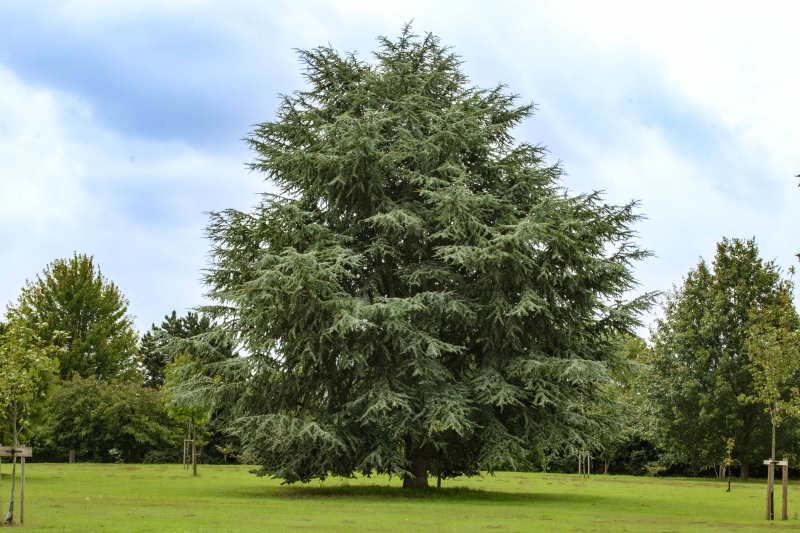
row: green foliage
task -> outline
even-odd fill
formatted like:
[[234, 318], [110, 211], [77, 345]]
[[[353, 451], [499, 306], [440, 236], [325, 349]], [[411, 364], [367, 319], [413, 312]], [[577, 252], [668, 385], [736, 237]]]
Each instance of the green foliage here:
[[[204, 366], [194, 357], [185, 351], [166, 366], [164, 389], [167, 409], [171, 418], [179, 422], [186, 430], [185, 437], [194, 440], [197, 451], [209, 445], [209, 438], [213, 433], [209, 427], [214, 406], [206, 395], [198, 394], [182, 394], [181, 390], [188, 385], [191, 389], [193, 384], [204, 381]], [[216, 451], [212, 443], [211, 451]]]
[[159, 343], [158, 353], [161, 363], [168, 362], [163, 368], [163, 385], [169, 412], [174, 419], [187, 426], [189, 437], [196, 438], [198, 449], [202, 448], [203, 462], [225, 462], [225, 455], [218, 452], [218, 447], [233, 445], [232, 438], [225, 430], [227, 404], [206, 393], [209, 388], [216, 389], [220, 379], [214, 368], [237, 356], [233, 349], [233, 344], [226, 332], [213, 325], [207, 316], [190, 312], [185, 318], [169, 317], [151, 337]]
[[54, 374], [58, 369], [58, 362], [54, 357], [61, 353], [59, 349], [42, 341], [26, 321], [20, 319], [13, 308], [9, 308], [8, 321], [0, 332], [0, 417], [10, 424], [14, 445], [18, 442], [19, 433], [28, 426], [28, 419], [53, 381]]
[[748, 399], [764, 406], [769, 414], [773, 427], [771, 458], [776, 458], [776, 429], [786, 417], [796, 417], [800, 408], [800, 394], [797, 386], [800, 382], [800, 320], [793, 304], [793, 283], [784, 279], [769, 304], [751, 309], [751, 324], [745, 339], [745, 347], [750, 356], [753, 381], [752, 391]]
[[[93, 375], [101, 379], [130, 378], [136, 370], [137, 337], [132, 318], [128, 313], [128, 302], [114, 284], [106, 279], [95, 265], [91, 256], [77, 254], [66, 260], [59, 259], [49, 264], [34, 282], [28, 282], [23, 290], [16, 308], [18, 315], [34, 327], [41, 338], [48, 344], [62, 343], [66, 350], [58, 355], [60, 363], [59, 371], [62, 379], [69, 379], [73, 372], [83, 377]], [[63, 333], [67, 336], [59, 339], [59, 333]]]
[[[139, 350], [145, 377], [145, 386], [160, 387], [164, 382], [166, 364], [171, 360], [170, 349], [170, 343], [178, 339], [195, 339], [212, 331], [212, 325], [210, 320], [207, 316], [189, 311], [185, 317], [178, 317], [175, 310], [171, 315], [167, 315], [160, 326], [152, 325], [151, 330], [145, 333], [142, 337]], [[223, 352], [221, 357], [225, 358], [233, 356], [230, 342], [216, 342], [215, 339], [210, 339], [211, 348]], [[185, 349], [190, 348], [185, 345], [181, 346]], [[208, 353], [201, 350], [202, 354]]]
[[653, 295], [624, 300], [636, 285], [631, 264], [650, 255], [633, 244], [636, 205], [608, 206], [597, 193], [572, 196], [559, 183], [561, 168], [544, 163], [545, 148], [515, 141], [510, 131], [534, 113], [533, 105], [521, 105], [501, 87], [482, 89], [470, 85], [457, 58], [431, 34], [419, 39], [406, 27], [398, 41], [382, 38], [372, 65], [326, 47], [300, 53], [310, 88], [283, 98], [276, 121], [260, 124], [247, 141], [257, 155], [250, 169], [264, 173], [282, 194], [265, 196], [251, 214], [232, 210], [213, 214], [207, 231], [213, 245], [206, 281], [216, 305], [204, 309], [249, 354], [213, 368], [219, 379], [197, 384], [196, 393], [230, 406], [231, 427], [264, 473], [292, 482], [357, 472], [401, 474], [409, 486], [427, 484], [427, 473], [449, 477], [515, 464], [531, 452], [597, 447], [599, 429], [610, 422], [595, 405], [606, 400], [602, 388], [616, 362], [616, 337], [636, 328]]
[[[57, 348], [42, 341], [30, 325], [19, 317], [16, 309], [9, 306], [7, 316], [9, 322], [3, 326], [0, 336], [0, 417], [10, 424], [12, 436], [12, 446], [18, 446], [21, 429], [29, 427], [29, 418], [45, 391], [58, 367], [58, 362], [51, 357], [60, 352]], [[8, 513], [3, 523], [13, 525], [17, 459], [14, 459], [12, 469], [12, 479]]]
[[208, 399], [199, 395], [189, 397], [174, 393], [180, 381], [187, 379], [187, 372], [202, 373], [202, 365], [198, 364], [197, 360], [187, 353], [183, 353], [167, 365], [165, 375], [165, 396], [168, 412], [173, 419], [189, 421], [196, 426], [202, 426], [208, 421], [212, 407]]
[[[650, 366], [642, 391], [647, 398], [647, 413], [652, 416], [655, 426], [654, 435], [665, 449], [675, 454], [681, 461], [700, 467], [722, 463], [727, 454], [726, 447], [729, 437], [735, 440], [733, 456], [742, 466], [743, 478], [748, 476], [748, 463], [768, 456], [770, 419], [763, 414], [763, 405], [752, 397], [761, 386], [754, 378], [754, 365], [761, 357], [753, 358], [753, 344], [766, 329], [759, 325], [764, 310], [779, 308], [793, 316], [791, 305], [791, 284], [782, 280], [779, 269], [771, 262], [762, 261], [754, 240], [724, 239], [717, 247], [717, 252], [711, 269], [703, 260], [687, 276], [683, 285], [668, 295], [664, 307], [664, 317], [658, 320], [652, 335], [652, 350], [648, 350], [646, 359]], [[796, 446], [788, 436], [784, 442], [786, 451], [794, 451]]]
[[182, 450], [178, 448], [163, 450], [152, 450], [146, 453], [142, 459], [142, 463], [147, 464], [181, 464], [182, 460]]
[[53, 391], [49, 399], [48, 418], [44, 425], [47, 430], [46, 440], [52, 445], [67, 449], [75, 449], [79, 457], [87, 461], [111, 462], [121, 460], [127, 463], [141, 461], [147, 452], [180, 448], [181, 431], [167, 413], [163, 393], [157, 390], [142, 387], [139, 383], [99, 380], [93, 377], [83, 378], [76, 376]]
[[[616, 420], [617, 424], [606, 428], [600, 434], [600, 448], [597, 455], [603, 461], [604, 471], [607, 471], [611, 463], [622, 453], [631, 452], [630, 445], [646, 439], [647, 418], [643, 416], [642, 403], [639, 397], [638, 381], [642, 378], [644, 355], [647, 349], [645, 341], [637, 336], [624, 336], [619, 339], [619, 359], [625, 364], [619, 364], [613, 378], [605, 387], [609, 401], [603, 404], [609, 417]], [[639, 474], [643, 471], [627, 471], [625, 473]], [[629, 457], [624, 460], [630, 464], [633, 457]]]

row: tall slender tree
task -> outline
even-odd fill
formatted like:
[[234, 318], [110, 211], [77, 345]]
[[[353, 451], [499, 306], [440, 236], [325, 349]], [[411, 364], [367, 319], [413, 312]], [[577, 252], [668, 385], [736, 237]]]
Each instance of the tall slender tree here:
[[[59, 349], [42, 341], [28, 323], [18, 317], [12, 307], [8, 314], [9, 321], [0, 333], [0, 415], [10, 423], [14, 449], [19, 445], [20, 435], [37, 403], [44, 393], [58, 367], [58, 363], [53, 356], [58, 354]], [[8, 524], [13, 523], [14, 517], [16, 458], [14, 458], [12, 474], [9, 510], [4, 522]]]
[[84, 377], [92, 375], [101, 379], [126, 378], [135, 374], [138, 336], [134, 328], [132, 316], [128, 314], [128, 302], [115, 284], [104, 277], [91, 256], [75, 254], [71, 259], [57, 259], [49, 264], [35, 280], [26, 284], [16, 306], [16, 313], [37, 329], [37, 333], [45, 342], [54, 343], [61, 332], [65, 351], [59, 355], [61, 377], [66, 380], [74, 373]]
[[756, 307], [751, 310], [751, 325], [745, 339], [745, 346], [750, 355], [753, 380], [753, 390], [748, 399], [762, 404], [770, 416], [772, 428], [771, 451], [771, 459], [776, 459], [777, 428], [785, 419], [796, 417], [800, 409], [800, 394], [797, 387], [800, 382], [800, 320], [793, 304], [793, 284], [785, 279], [775, 297], [765, 307]]
[[593, 405], [604, 398], [601, 388], [615, 362], [615, 338], [639, 325], [638, 315], [650, 306], [652, 294], [625, 300], [636, 285], [631, 264], [650, 255], [633, 244], [637, 205], [608, 206], [597, 193], [572, 195], [560, 184], [561, 168], [544, 163], [544, 147], [514, 141], [511, 130], [533, 114], [534, 105], [518, 105], [502, 86], [487, 90], [470, 85], [458, 58], [433, 35], [415, 36], [407, 25], [397, 40], [382, 38], [372, 63], [325, 48], [300, 52], [309, 88], [283, 98], [275, 121], [260, 124], [246, 141], [257, 155], [250, 168], [265, 175], [281, 194], [267, 194], [251, 214], [232, 210], [212, 214], [207, 233], [213, 245], [206, 281], [215, 304], [204, 309], [250, 354], [218, 368], [219, 379], [196, 389], [196, 394], [221, 393], [233, 399], [232, 426], [248, 455], [261, 466], [259, 472], [293, 482], [335, 475], [389, 473], [403, 476], [405, 487], [427, 487], [429, 474], [446, 478], [512, 464], [533, 450], [569, 450], [597, 446], [598, 429], [607, 421]]

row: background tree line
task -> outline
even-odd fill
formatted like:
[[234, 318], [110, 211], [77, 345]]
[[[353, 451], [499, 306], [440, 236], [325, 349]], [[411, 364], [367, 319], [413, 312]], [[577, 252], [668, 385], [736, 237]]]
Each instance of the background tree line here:
[[[33, 392], [24, 398], [24, 416], [18, 417], [19, 440], [36, 447], [35, 461], [65, 461], [73, 449], [78, 461], [119, 462], [178, 462], [191, 420], [198, 433], [201, 462], [220, 462], [235, 449], [235, 441], [222, 433], [213, 414], [206, 410], [189, 415], [176, 405], [164, 388], [165, 377], [176, 358], [169, 353], [168, 344], [176, 339], [196, 338], [211, 329], [209, 318], [190, 312], [180, 318], [175, 311], [139, 338], [128, 310], [128, 302], [115, 284], [105, 278], [90, 256], [76, 254], [72, 258], [54, 261], [32, 282], [27, 283], [18, 299], [7, 307], [5, 321], [0, 323], [0, 383], [10, 386], [15, 367], [14, 353], [38, 348], [49, 364], [40, 364], [35, 375], [28, 371]], [[3, 442], [12, 443], [14, 431], [13, 399], [9, 396], [0, 431]], [[199, 357], [197, 350], [185, 349], [177, 357], [179, 362]], [[230, 345], [216, 345], [228, 358], [233, 356]]]
[[663, 296], [662, 315], [655, 322], [647, 339], [626, 338], [620, 347], [633, 368], [611, 386], [610, 391], [621, 401], [620, 412], [624, 430], [599, 455], [610, 463], [611, 472], [706, 474], [724, 475], [729, 452], [737, 474], [747, 480], [752, 470], [762, 471], [762, 462], [777, 451], [777, 456], [789, 456], [795, 464], [800, 450], [800, 426], [796, 417], [800, 382], [798, 317], [794, 304], [793, 284], [772, 261], [763, 261], [754, 240], [722, 239], [711, 264], [702, 261], [687, 274], [682, 284]]

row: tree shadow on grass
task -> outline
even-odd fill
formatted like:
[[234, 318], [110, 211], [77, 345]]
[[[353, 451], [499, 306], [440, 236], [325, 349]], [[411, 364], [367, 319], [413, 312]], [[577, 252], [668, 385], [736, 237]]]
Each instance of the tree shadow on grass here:
[[306, 486], [276, 486], [237, 491], [240, 496], [255, 498], [323, 499], [366, 500], [412, 500], [438, 502], [478, 502], [495, 503], [499, 502], [524, 504], [537, 503], [575, 503], [588, 504], [603, 501], [603, 497], [595, 495], [525, 492], [508, 492], [462, 487], [407, 489], [392, 486], [370, 485]]

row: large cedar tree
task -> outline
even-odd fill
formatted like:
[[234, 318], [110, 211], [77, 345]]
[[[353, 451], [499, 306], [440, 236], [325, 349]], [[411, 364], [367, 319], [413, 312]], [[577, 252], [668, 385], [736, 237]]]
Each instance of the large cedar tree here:
[[213, 247], [206, 282], [215, 305], [205, 308], [249, 356], [230, 361], [214, 382], [234, 404], [231, 424], [243, 445], [243, 454], [261, 466], [259, 473], [294, 482], [335, 475], [386, 473], [402, 476], [406, 487], [427, 486], [429, 476], [451, 477], [510, 464], [536, 450], [568, 451], [597, 445], [598, 428], [608, 422], [597, 407], [614, 361], [615, 339], [639, 325], [638, 315], [651, 304], [651, 294], [627, 299], [636, 285], [631, 264], [650, 255], [633, 243], [636, 204], [607, 205], [597, 193], [572, 195], [560, 184], [561, 168], [545, 163], [543, 147], [514, 141], [511, 130], [533, 114], [533, 105], [518, 105], [502, 86], [484, 90], [469, 84], [458, 57], [431, 35], [416, 37], [407, 26], [397, 40], [382, 38], [371, 63], [326, 47], [300, 52], [309, 88], [283, 97], [276, 120], [258, 125], [247, 141], [257, 156], [250, 167], [278, 188], [249, 213], [231, 210], [213, 214], [207, 231]]

